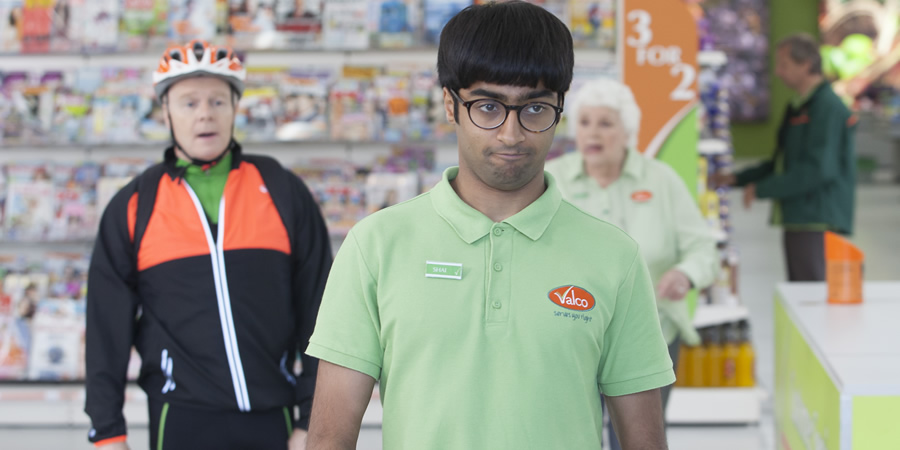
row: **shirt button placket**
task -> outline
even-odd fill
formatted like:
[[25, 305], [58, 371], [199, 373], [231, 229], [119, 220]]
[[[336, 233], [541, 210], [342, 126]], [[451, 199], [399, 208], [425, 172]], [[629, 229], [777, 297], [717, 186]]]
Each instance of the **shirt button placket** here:
[[491, 249], [490, 254], [492, 259], [488, 262], [486, 274], [490, 282], [487, 300], [486, 319], [487, 323], [500, 323], [507, 322], [509, 317], [509, 306], [511, 291], [510, 272], [504, 269], [511, 257], [513, 235], [507, 225], [500, 223], [493, 226], [490, 235], [490, 241]]

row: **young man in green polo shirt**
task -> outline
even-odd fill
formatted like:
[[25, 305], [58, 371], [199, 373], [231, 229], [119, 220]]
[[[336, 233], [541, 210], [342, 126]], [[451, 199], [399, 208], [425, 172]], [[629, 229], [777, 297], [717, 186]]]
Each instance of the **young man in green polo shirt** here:
[[623, 448], [666, 449], [659, 389], [675, 380], [657, 317], [653, 287], [636, 243], [622, 231], [583, 212], [563, 200], [553, 178], [542, 171], [572, 74], [573, 58], [571, 35], [563, 23], [540, 7], [522, 1], [468, 7], [451, 20], [443, 30], [438, 51], [438, 68], [448, 120], [457, 125], [459, 166], [447, 170], [442, 181], [428, 193], [372, 215], [351, 230], [334, 263], [308, 352], [321, 360], [310, 428], [309, 449], [355, 449], [361, 421], [377, 379], [383, 404], [383, 447], [389, 449], [600, 449], [602, 438], [601, 395], [606, 395]]
[[773, 199], [771, 222], [784, 228], [783, 240], [789, 281], [825, 281], [824, 231], [831, 231], [848, 235], [852, 233], [855, 198], [855, 143], [856, 117], [846, 106], [823, 77], [819, 45], [811, 36], [798, 34], [786, 38], [777, 44], [776, 75], [798, 95], [788, 106], [778, 133], [777, 148], [770, 160], [734, 175], [718, 175], [713, 182], [744, 187], [744, 202], [747, 207], [757, 198]]

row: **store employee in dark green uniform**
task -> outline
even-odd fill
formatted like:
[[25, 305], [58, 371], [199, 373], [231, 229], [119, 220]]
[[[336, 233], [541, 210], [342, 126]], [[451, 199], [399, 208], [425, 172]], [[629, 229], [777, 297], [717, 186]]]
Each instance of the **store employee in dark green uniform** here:
[[850, 235], [853, 225], [855, 188], [855, 155], [854, 142], [856, 117], [846, 106], [823, 77], [818, 43], [808, 35], [798, 34], [787, 37], [778, 44], [776, 59], [776, 75], [798, 95], [788, 106], [778, 133], [777, 147], [771, 160], [734, 175], [719, 175], [714, 177], [720, 184], [744, 186], [744, 203], [747, 208], [757, 198], [771, 198], [773, 202], [771, 222], [784, 228], [784, 244], [789, 281], [825, 281], [824, 232], [829, 231]]

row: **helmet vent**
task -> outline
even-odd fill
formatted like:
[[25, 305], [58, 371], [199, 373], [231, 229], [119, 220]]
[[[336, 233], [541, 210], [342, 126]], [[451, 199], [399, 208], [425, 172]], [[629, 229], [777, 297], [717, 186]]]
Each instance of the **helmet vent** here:
[[199, 42], [195, 42], [193, 47], [193, 51], [195, 56], [198, 61], [203, 59], [204, 47], [203, 43]]

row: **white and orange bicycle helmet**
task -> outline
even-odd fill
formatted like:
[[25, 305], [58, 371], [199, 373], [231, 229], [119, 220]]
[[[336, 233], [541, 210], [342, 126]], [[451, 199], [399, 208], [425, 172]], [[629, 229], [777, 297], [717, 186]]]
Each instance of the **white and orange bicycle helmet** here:
[[203, 40], [193, 40], [187, 45], [168, 48], [161, 58], [158, 66], [153, 75], [153, 84], [157, 97], [161, 99], [172, 85], [178, 81], [186, 78], [202, 76], [210, 76], [217, 77], [227, 82], [240, 97], [243, 93], [246, 70], [240, 60], [229, 47], [216, 47]]

